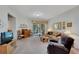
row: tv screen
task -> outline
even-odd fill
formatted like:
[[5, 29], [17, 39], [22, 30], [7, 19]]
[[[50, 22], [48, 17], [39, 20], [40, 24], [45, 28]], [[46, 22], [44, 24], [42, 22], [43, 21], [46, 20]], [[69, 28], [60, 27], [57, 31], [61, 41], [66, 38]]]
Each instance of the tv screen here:
[[11, 32], [5, 32], [5, 38], [13, 38], [13, 33]]
[[4, 32], [2, 33], [1, 34], [1, 44], [9, 43], [13, 38], [13, 33], [11, 32]]

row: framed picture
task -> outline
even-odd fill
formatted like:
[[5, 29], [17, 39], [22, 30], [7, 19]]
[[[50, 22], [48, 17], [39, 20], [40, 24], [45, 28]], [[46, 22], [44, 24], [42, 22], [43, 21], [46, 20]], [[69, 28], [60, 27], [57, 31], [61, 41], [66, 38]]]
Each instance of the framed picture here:
[[66, 29], [66, 22], [64, 22], [66, 21], [62, 22], [62, 29]]
[[27, 28], [27, 25], [25, 24], [20, 24], [20, 28]]
[[0, 18], [0, 29], [2, 27], [1, 20]]
[[70, 23], [67, 23], [67, 27], [72, 27], [72, 22], [68, 22]]
[[1, 24], [1, 19], [0, 21], [0, 26]]
[[58, 23], [54, 23], [53, 28], [57, 30], [61, 30], [61, 22], [56, 22]]

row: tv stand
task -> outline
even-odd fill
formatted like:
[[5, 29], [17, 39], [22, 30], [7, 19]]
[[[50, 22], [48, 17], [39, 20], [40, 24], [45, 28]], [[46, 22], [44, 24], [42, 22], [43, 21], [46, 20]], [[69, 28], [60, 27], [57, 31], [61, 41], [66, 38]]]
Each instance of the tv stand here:
[[7, 44], [0, 45], [0, 54], [8, 54], [12, 53], [12, 52], [16, 47], [16, 40], [13, 40]]

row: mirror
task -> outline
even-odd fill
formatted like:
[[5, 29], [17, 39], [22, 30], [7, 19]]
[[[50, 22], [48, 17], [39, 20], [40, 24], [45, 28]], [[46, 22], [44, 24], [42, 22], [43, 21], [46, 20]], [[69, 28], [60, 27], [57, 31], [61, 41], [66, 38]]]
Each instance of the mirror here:
[[58, 23], [54, 23], [53, 28], [56, 30], [61, 30], [61, 29], [66, 27], [62, 26], [62, 22], [56, 22]]

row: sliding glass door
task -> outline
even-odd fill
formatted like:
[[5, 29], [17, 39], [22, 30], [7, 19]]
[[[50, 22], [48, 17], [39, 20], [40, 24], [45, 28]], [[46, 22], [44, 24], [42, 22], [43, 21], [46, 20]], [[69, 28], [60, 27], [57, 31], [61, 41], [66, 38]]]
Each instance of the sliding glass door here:
[[35, 24], [34, 22], [33, 27], [33, 34], [39, 35], [37, 34], [39, 34], [43, 35], [45, 32], [45, 24]]

